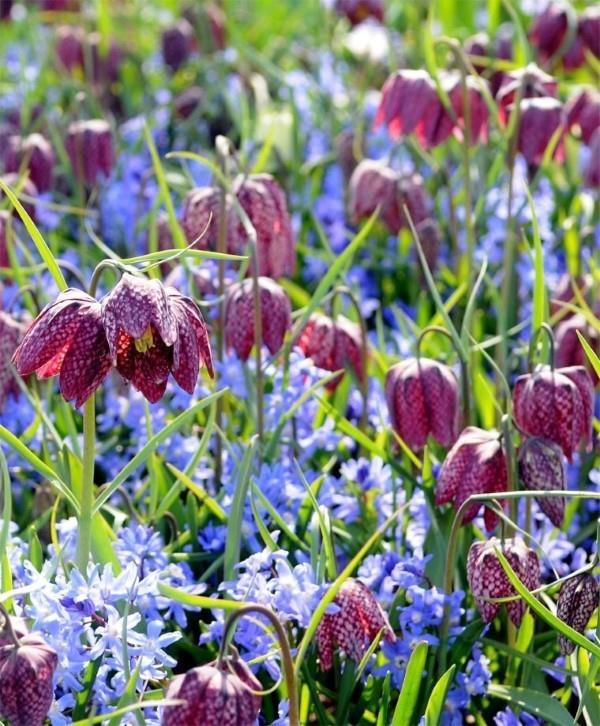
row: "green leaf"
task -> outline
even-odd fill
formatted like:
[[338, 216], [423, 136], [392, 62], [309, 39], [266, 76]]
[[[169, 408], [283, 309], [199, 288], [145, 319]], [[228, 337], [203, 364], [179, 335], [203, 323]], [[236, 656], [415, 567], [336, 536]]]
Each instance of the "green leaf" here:
[[205, 609], [237, 610], [250, 604], [248, 601], [240, 601], [219, 599], [196, 595], [189, 593], [159, 582], [158, 587], [159, 592], [164, 596], [182, 604]]
[[[94, 511], [99, 511], [112, 495], [133, 472], [147, 460], [150, 455], [155, 451], [158, 445], [190, 420], [198, 413], [223, 395], [229, 389], [223, 388], [198, 402], [182, 413], [149, 440], [142, 448], [125, 466], [107, 486], [97, 498], [94, 505]], [[0, 438], [3, 436], [2, 427], [0, 427]]]
[[496, 555], [510, 582], [518, 594], [522, 597], [535, 613], [557, 631], [597, 657], [600, 657], [600, 648], [595, 642], [591, 641], [558, 618], [547, 608], [540, 603], [529, 591], [523, 584], [512, 568], [500, 549], [497, 546], [495, 549]]
[[419, 641], [413, 650], [408, 661], [402, 686], [399, 697], [394, 712], [391, 726], [405, 726], [410, 723], [416, 706], [422, 682], [424, 669], [429, 647], [427, 641]]
[[227, 522], [227, 514], [218, 503], [206, 491], [202, 486], [192, 481], [186, 473], [181, 471], [167, 461], [166, 466], [176, 478], [176, 480], [181, 482], [186, 487], [197, 497], [201, 504], [204, 504], [211, 513], [221, 522]]
[[425, 710], [426, 726], [436, 726], [440, 723], [447, 693], [453, 678], [456, 667], [454, 663], [441, 677], [436, 684], [433, 689]]
[[520, 687], [502, 685], [491, 683], [488, 687], [488, 695], [507, 701], [525, 710], [532, 715], [545, 720], [557, 726], [574, 726], [575, 722], [566, 708], [555, 698], [546, 694]]
[[57, 263], [52, 253], [32, 219], [12, 191], [1, 178], [0, 181], [0, 189], [4, 192], [15, 208], [32, 239], [38, 251], [60, 291], [66, 290], [68, 286], [60, 268]]
[[238, 468], [237, 480], [229, 517], [224, 557], [224, 580], [231, 580], [235, 579], [235, 567], [240, 558], [244, 507], [249, 485], [253, 456], [257, 438], [253, 437], [246, 449], [241, 463]]
[[577, 331], [577, 335], [587, 357], [595, 371], [600, 378], [600, 359], [584, 337], [578, 329]]
[[2, 585], [4, 576], [5, 564], [5, 555], [9, 537], [9, 529], [12, 517], [12, 498], [10, 478], [4, 452], [0, 449], [0, 482], [3, 503], [2, 508], [2, 522], [0, 528], [0, 564], [0, 588]]

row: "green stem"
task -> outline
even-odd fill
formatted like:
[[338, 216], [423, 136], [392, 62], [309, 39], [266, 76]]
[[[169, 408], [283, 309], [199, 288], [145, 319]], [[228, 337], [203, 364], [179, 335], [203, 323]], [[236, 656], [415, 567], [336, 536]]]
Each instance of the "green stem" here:
[[8, 636], [13, 645], [17, 648], [21, 645], [20, 641], [16, 633], [12, 623], [11, 618], [8, 612], [2, 603], [0, 603], [0, 613], [4, 620], [0, 628], [0, 632], [5, 632]]
[[261, 293], [259, 284], [258, 263], [258, 253], [255, 238], [252, 245], [252, 259], [251, 270], [253, 285], [254, 332], [254, 339], [256, 370], [255, 374], [256, 396], [257, 432], [260, 445], [262, 443], [264, 426], [263, 419], [263, 408], [264, 386], [262, 364], [262, 325], [261, 302]]
[[289, 703], [288, 717], [290, 726], [300, 726], [296, 677], [296, 673], [287, 636], [282, 624], [272, 610], [259, 604], [253, 604], [241, 608], [233, 612], [229, 617], [226, 623], [217, 662], [218, 666], [222, 665], [225, 655], [225, 651], [228, 645], [230, 637], [233, 633], [233, 629], [237, 620], [242, 617], [251, 613], [257, 613], [268, 619], [275, 631], [281, 651], [283, 669]]
[[[502, 418], [501, 427], [502, 425], [502, 434], [504, 441], [504, 446], [506, 455], [507, 475], [507, 491], [512, 492], [518, 489], [516, 485], [517, 480], [516, 465], [516, 459], [514, 453], [512, 438], [511, 417], [505, 414]], [[511, 520], [518, 525], [517, 519], [518, 515], [518, 499], [509, 499], [509, 515]]]
[[93, 393], [84, 404], [83, 415], [83, 465], [80, 495], [80, 509], [78, 527], [78, 537], [76, 557], [77, 565], [82, 575], [86, 577], [87, 567], [91, 546], [91, 536], [92, 514], [94, 502], [94, 478], [95, 456], [95, 397]]

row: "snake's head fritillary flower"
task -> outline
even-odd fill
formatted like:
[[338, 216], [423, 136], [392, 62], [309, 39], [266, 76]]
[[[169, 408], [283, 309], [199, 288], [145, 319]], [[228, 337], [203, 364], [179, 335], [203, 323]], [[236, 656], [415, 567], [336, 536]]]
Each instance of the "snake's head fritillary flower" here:
[[[583, 573], [565, 581], [561, 587], [557, 603], [557, 617], [579, 633], [583, 633], [595, 609], [600, 605], [599, 600], [600, 590], [596, 578], [590, 573]], [[559, 635], [558, 640], [561, 653], [566, 656], [575, 650], [575, 643], [563, 635]]]
[[588, 146], [594, 133], [600, 126], [600, 94], [594, 89], [585, 89], [571, 97], [565, 106], [565, 112], [568, 129], [578, 128], [581, 139]]
[[375, 118], [375, 128], [384, 125], [392, 138], [396, 139], [414, 132], [422, 138], [425, 119], [431, 116], [439, 103], [434, 82], [426, 71], [405, 69], [394, 72], [386, 81], [382, 89], [381, 100]]
[[[535, 491], [565, 491], [565, 474], [563, 462], [563, 454], [561, 448], [551, 440], [538, 437], [530, 437], [520, 446], [518, 458], [519, 475], [526, 488]], [[556, 527], [562, 527], [564, 515], [565, 499], [561, 497], [540, 497], [537, 501], [541, 509]]]
[[558, 90], [558, 84], [555, 78], [544, 71], [534, 64], [530, 64], [523, 68], [506, 73], [503, 82], [496, 95], [496, 100], [499, 106], [500, 118], [506, 123], [508, 119], [508, 112], [515, 102], [520, 92], [522, 99], [550, 97], [556, 98]]
[[[234, 190], [239, 203], [246, 213], [256, 232], [257, 238], [257, 251], [259, 275], [275, 278], [293, 274], [296, 260], [295, 240], [284, 191], [271, 175], [262, 173], [248, 176], [241, 176], [235, 181]], [[234, 209], [232, 213], [235, 220], [237, 245], [238, 249], [243, 249], [247, 241], [246, 230]]]
[[571, 460], [574, 452], [580, 443], [591, 443], [592, 433], [593, 402], [594, 394], [592, 380], [584, 366], [572, 366], [553, 370], [548, 366], [540, 366], [531, 374], [522, 375], [516, 380], [513, 390], [513, 408], [515, 420], [519, 428], [531, 436], [538, 436], [550, 439], [560, 446], [566, 457]]
[[261, 699], [258, 694], [262, 688], [261, 684], [252, 673], [243, 660], [234, 656], [219, 664], [218, 662], [194, 668], [172, 679], [165, 698], [183, 700], [183, 704], [164, 707], [161, 722], [161, 726], [254, 726], [260, 710]]
[[[216, 249], [218, 240], [221, 191], [216, 187], [208, 186], [192, 189], [185, 197], [181, 222], [188, 243], [199, 249]], [[239, 252], [238, 241], [236, 240], [230, 201], [226, 197], [226, 223], [227, 251], [234, 254]]]
[[563, 320], [573, 315], [573, 313], [567, 309], [560, 303], [567, 302], [573, 302], [575, 296], [574, 287], [576, 287], [585, 298], [588, 294], [591, 286], [591, 278], [589, 275], [572, 277], [569, 273], [564, 273], [559, 279], [554, 290], [551, 291], [550, 310], [552, 317], [561, 311]]
[[[478, 140], [487, 141], [488, 118], [489, 114], [487, 105], [482, 94], [481, 84], [485, 85], [485, 81], [470, 75], [465, 78], [470, 124], [469, 140], [472, 145]], [[464, 137], [466, 120], [462, 81], [459, 73], [447, 73], [443, 79], [443, 84], [449, 98], [458, 122], [461, 127], [460, 134]], [[458, 134], [454, 121], [451, 119], [451, 131], [454, 130]], [[443, 122], [448, 126], [448, 121]], [[444, 109], [444, 114], [448, 113]]]
[[164, 30], [161, 37], [162, 53], [165, 64], [169, 67], [172, 72], [177, 71], [187, 60], [193, 51], [196, 44], [196, 39], [194, 30], [192, 26], [185, 18], [181, 18], [172, 26]]
[[24, 138], [15, 135], [10, 139], [5, 156], [5, 167], [8, 172], [19, 172], [23, 164], [29, 173], [29, 177], [39, 192], [47, 192], [51, 187], [55, 161], [55, 156], [51, 145], [40, 133], [34, 133]]
[[385, 395], [392, 425], [396, 432], [411, 449], [422, 450], [430, 435], [443, 446], [448, 447], [454, 443], [458, 434], [459, 416], [458, 378], [448, 366], [427, 358], [412, 358], [394, 365], [387, 372], [385, 383]]
[[56, 32], [55, 51], [60, 65], [67, 71], [71, 71], [77, 68], [83, 68], [84, 62], [85, 31], [81, 26], [65, 25], [57, 28]]
[[102, 319], [112, 362], [123, 377], [130, 382], [151, 402], [155, 402], [161, 398], [166, 388], [168, 377], [171, 372], [176, 381], [185, 391], [192, 393], [196, 384], [199, 368], [203, 363], [213, 376], [212, 358], [206, 325], [196, 304], [173, 288], [165, 288], [161, 282], [125, 273], [119, 282], [102, 301]]
[[[249, 356], [255, 341], [254, 316], [254, 292], [252, 279], [247, 279], [230, 286], [227, 291], [225, 314], [225, 339], [227, 346], [233, 348], [240, 359], [246, 361]], [[281, 349], [286, 332], [291, 328], [291, 303], [284, 289], [271, 279], [266, 277], [258, 277], [260, 301], [262, 340], [273, 356]]]
[[600, 356], [600, 334], [595, 328], [591, 326], [583, 315], [577, 314], [559, 322], [555, 330], [555, 362], [558, 367], [586, 366], [595, 387], [600, 380], [589, 361], [577, 333], [582, 335], [596, 354]]
[[182, 91], [173, 98], [173, 108], [175, 115], [182, 119], [188, 119], [201, 105], [205, 97], [205, 93], [203, 89], [198, 86], [191, 86]]
[[383, 0], [336, 0], [334, 8], [338, 15], [347, 19], [352, 26], [358, 25], [368, 19], [374, 19], [381, 23], [384, 21], [384, 5]]
[[[363, 363], [362, 344], [362, 333], [359, 325], [342, 316], [338, 316], [336, 322], [324, 315], [313, 313], [298, 340], [298, 345], [306, 357], [310, 357], [316, 366], [332, 372], [348, 367], [353, 371], [359, 381], [364, 382], [366, 373]], [[342, 380], [343, 372], [327, 384], [327, 390], [334, 390]]]
[[19, 390], [10, 362], [25, 331], [25, 326], [10, 315], [4, 311], [0, 311], [0, 411], [3, 410], [6, 400], [9, 395], [18, 396]]
[[18, 372], [24, 377], [36, 372], [39, 379], [59, 375], [60, 389], [64, 398], [78, 407], [97, 389], [110, 370], [111, 362], [102, 320], [100, 303], [85, 293], [70, 288], [62, 293], [37, 316], [14, 353], [13, 360]]
[[548, 60], [555, 54], [562, 44], [568, 29], [568, 21], [567, 6], [561, 2], [551, 2], [534, 20], [530, 30], [529, 37], [532, 44], [538, 51], [539, 60], [543, 63]]
[[74, 173], [80, 182], [88, 186], [92, 186], [102, 177], [109, 177], [113, 164], [113, 151], [111, 130], [107, 121], [100, 119], [84, 121], [78, 121], [70, 124], [66, 141], [66, 147]]
[[[502, 541], [494, 536], [487, 541], [475, 541], [470, 548], [467, 561], [467, 574], [470, 590], [475, 598], [477, 607], [486, 623], [492, 622], [500, 607], [500, 603], [489, 602], [489, 599], [512, 597], [517, 595], [506, 574], [496, 554], [496, 549], [500, 550], [525, 587], [531, 591], [540, 587], [540, 565], [536, 553], [524, 544], [522, 539], [506, 539]], [[526, 604], [520, 597], [505, 604], [511, 621], [518, 627], [525, 612]]]
[[[557, 99], [549, 97], [523, 99], [520, 103], [520, 120], [517, 147], [529, 165], [537, 167], [541, 164], [549, 144], [557, 131], [564, 128], [563, 106]], [[553, 157], [562, 160], [563, 154], [562, 138], [560, 138], [553, 151]]]
[[[441, 468], [437, 482], [436, 493], [436, 504], [440, 505], [453, 501], [456, 511], [471, 495], [501, 493], [507, 491], [508, 475], [506, 458], [498, 432], [488, 431], [472, 426], [464, 429], [449, 452]], [[472, 521], [482, 506], [478, 501], [466, 508], [461, 524], [466, 524]], [[498, 515], [491, 509], [486, 506], [484, 514], [485, 525], [488, 531], [494, 528], [498, 520]]]
[[585, 45], [596, 58], [600, 58], [600, 7], [593, 4], [583, 10], [579, 17], [579, 23], [578, 28]]
[[27, 634], [19, 638], [19, 645], [6, 641], [0, 648], [0, 716], [6, 719], [14, 726], [43, 726], [53, 700], [53, 675], [58, 663], [57, 653], [49, 647], [41, 637], [35, 634]]
[[[489, 57], [490, 51], [490, 40], [488, 36], [485, 32], [481, 32], [469, 37], [464, 41], [463, 46], [464, 52], [469, 56], [473, 56], [476, 58], [482, 57], [486, 58]], [[478, 64], [476, 59], [472, 60], [473, 66], [477, 73], [481, 75], [485, 72], [487, 66], [485, 65]]]
[[358, 664], [370, 645], [382, 629], [383, 637], [389, 642], [395, 642], [396, 637], [382, 608], [375, 596], [363, 582], [349, 577], [343, 584], [333, 600], [334, 605], [338, 608], [337, 612], [323, 615], [316, 632], [316, 638], [321, 669], [325, 671], [332, 667], [334, 649], [338, 647], [350, 658]]
[[594, 133], [590, 141], [589, 146], [590, 151], [588, 163], [584, 175], [584, 183], [587, 188], [594, 189], [600, 189], [600, 127]]

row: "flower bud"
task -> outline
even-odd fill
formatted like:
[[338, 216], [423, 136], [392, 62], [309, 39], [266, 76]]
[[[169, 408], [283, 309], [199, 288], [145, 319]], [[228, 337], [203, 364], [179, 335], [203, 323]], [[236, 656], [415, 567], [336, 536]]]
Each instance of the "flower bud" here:
[[177, 71], [187, 60], [191, 54], [195, 46], [196, 42], [194, 30], [192, 26], [185, 18], [181, 18], [176, 24], [163, 31], [161, 41], [163, 58], [165, 63], [170, 69], [173, 72]]
[[513, 408], [515, 420], [518, 426], [529, 435], [547, 438], [559, 445], [569, 461], [580, 443], [591, 443], [594, 392], [591, 378], [586, 369], [581, 366], [572, 366], [554, 370], [547, 366], [541, 366], [531, 374], [522, 375], [516, 380], [513, 390]]
[[50, 190], [55, 162], [55, 156], [51, 145], [41, 134], [35, 133], [23, 138], [14, 135], [9, 142], [5, 159], [5, 167], [7, 172], [19, 172], [24, 164], [29, 173], [29, 177], [40, 193]]
[[[475, 598], [477, 607], [486, 623], [492, 622], [497, 613], [501, 603], [488, 602], [489, 599], [510, 597], [517, 595], [496, 554], [496, 549], [500, 550], [525, 587], [531, 591], [540, 587], [540, 565], [536, 553], [525, 545], [522, 539], [507, 539], [503, 541], [493, 536], [489, 541], [475, 541], [470, 548], [467, 561], [467, 576], [471, 592]], [[519, 597], [515, 600], [505, 603], [508, 614], [515, 626], [519, 627], [526, 608], [526, 603]]]
[[[583, 633], [594, 611], [599, 605], [599, 587], [596, 578], [590, 573], [584, 573], [577, 576], [570, 578], [563, 583], [560, 590], [557, 605], [557, 617], [579, 633]], [[559, 633], [558, 640], [562, 655], [568, 655], [575, 650], [575, 642]]]
[[[550, 440], [538, 437], [533, 437], [525, 440], [519, 450], [518, 460], [519, 476], [526, 488], [533, 491], [565, 491], [565, 475], [562, 451], [558, 445]], [[541, 497], [536, 500], [541, 509], [556, 527], [562, 527], [565, 507], [565, 499], [556, 497], [548, 498]]]
[[66, 147], [74, 173], [79, 180], [87, 186], [91, 187], [102, 177], [108, 177], [111, 173], [113, 162], [112, 135], [108, 122], [100, 119], [80, 121], [69, 124]]
[[43, 726], [53, 700], [53, 675], [58, 663], [58, 656], [45, 642], [41, 637], [35, 634], [27, 634], [20, 638], [18, 647], [13, 642], [4, 643], [0, 648], [0, 716], [8, 720], [14, 726]]
[[261, 684], [242, 660], [236, 657], [220, 663], [216, 661], [210, 664], [194, 668], [173, 678], [166, 693], [166, 699], [182, 699], [185, 703], [178, 705], [166, 706], [162, 712], [161, 726], [254, 726], [260, 710], [261, 700], [260, 696], [253, 693], [261, 690]]
[[[470, 426], [462, 431], [443, 463], [438, 477], [436, 489], [436, 504], [439, 506], [452, 501], [457, 512], [470, 495], [503, 492], [507, 491], [508, 471], [505, 453], [497, 433]], [[483, 505], [479, 502], [475, 502], [464, 510], [461, 524], [467, 524], [473, 520]], [[491, 509], [485, 506], [484, 516], [485, 526], [489, 532], [497, 525], [498, 515]]]
[[[225, 340], [228, 347], [232, 347], [241, 360], [247, 361], [255, 341], [254, 316], [254, 291], [252, 278], [229, 286], [226, 295], [225, 322]], [[262, 339], [273, 356], [282, 348], [285, 333], [291, 328], [291, 306], [288, 296], [281, 286], [268, 277], [258, 277], [260, 300]]]
[[414, 450], [422, 450], [430, 435], [443, 446], [448, 447], [454, 443], [458, 434], [459, 418], [459, 406], [458, 383], [456, 376], [448, 366], [426, 358], [412, 358], [392, 366], [387, 373], [385, 383], [385, 396], [393, 428], [408, 446]]
[[316, 632], [316, 636], [321, 670], [326, 671], [332, 667], [333, 651], [336, 646], [343, 650], [346, 655], [357, 663], [361, 660], [369, 646], [383, 628], [384, 638], [389, 642], [395, 642], [396, 637], [382, 608], [374, 595], [364, 583], [349, 577], [342, 585], [332, 602], [339, 609], [333, 614], [324, 613]]

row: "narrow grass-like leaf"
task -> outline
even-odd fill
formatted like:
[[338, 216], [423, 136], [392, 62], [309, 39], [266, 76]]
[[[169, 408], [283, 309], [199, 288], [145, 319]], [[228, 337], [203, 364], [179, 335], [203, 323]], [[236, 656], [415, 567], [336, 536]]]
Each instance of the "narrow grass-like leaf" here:
[[536, 691], [524, 688], [490, 683], [488, 687], [488, 695], [507, 701], [523, 709], [532, 715], [557, 726], [574, 726], [575, 722], [567, 709], [555, 697]]
[[234, 495], [229, 516], [224, 557], [224, 580], [233, 580], [235, 576], [235, 567], [240, 559], [244, 507], [249, 485], [254, 451], [257, 440], [254, 436], [246, 449], [241, 463], [238, 469], [238, 473]]
[[404, 726], [411, 723], [412, 716], [416, 707], [421, 687], [425, 665], [429, 647], [427, 641], [419, 641], [413, 650], [408, 661], [399, 697], [394, 712], [391, 726]]
[[34, 243], [47, 268], [60, 291], [65, 290], [68, 286], [60, 268], [57, 263], [51, 251], [37, 227], [18, 199], [12, 191], [2, 179], [0, 179], [0, 189], [4, 192], [15, 208]]
[[165, 584], [158, 582], [158, 591], [164, 596], [177, 602], [182, 604], [204, 609], [220, 609], [225, 611], [236, 610], [253, 603], [243, 601], [227, 600], [207, 597], [186, 592]]
[[[228, 389], [224, 388], [199, 401], [190, 408], [182, 413], [149, 440], [106, 487], [97, 498], [94, 507], [94, 511], [98, 511], [122, 484], [137, 468], [143, 464], [160, 443], [194, 417], [198, 413], [223, 395]], [[2, 431], [0, 426], [0, 437], [2, 437]]]
[[600, 377], [600, 359], [583, 335], [577, 330], [577, 335], [586, 355], [598, 377]]
[[221, 522], [227, 522], [227, 514], [218, 503], [206, 491], [202, 486], [194, 482], [187, 474], [168, 462], [165, 464], [170, 472], [187, 488], [196, 496], [201, 504], [205, 505], [210, 512]]
[[426, 726], [436, 726], [440, 723], [445, 703], [447, 693], [453, 678], [457, 666], [453, 664], [441, 677], [435, 685], [433, 689], [426, 707], [425, 714], [425, 720]]
[[265, 508], [274, 522], [280, 529], [286, 537], [299, 548], [307, 552], [310, 551], [309, 547], [296, 535], [283, 518], [272, 505], [264, 494], [255, 482], [252, 482], [252, 487], [253, 491], [257, 496], [261, 503]]
[[516, 591], [526, 602], [535, 613], [546, 622], [555, 630], [595, 656], [600, 658], [600, 646], [591, 641], [558, 618], [547, 608], [539, 602], [535, 596], [530, 593], [528, 589], [524, 586], [499, 548], [495, 548], [496, 555], [510, 582]]
[[[185, 703], [185, 701], [178, 699], [149, 699], [122, 707], [110, 712], [110, 715], [113, 719], [135, 711], [142, 710], [146, 708], [156, 708], [161, 706], [178, 705]], [[96, 716], [91, 716], [72, 722], [72, 726], [92, 726], [95, 724], [100, 724], [107, 721], [107, 714], [103, 713]]]
[[9, 473], [4, 452], [0, 448], [0, 486], [2, 493], [2, 521], [0, 525], [0, 564], [0, 586], [3, 581], [3, 575], [5, 567], [4, 556], [7, 547], [9, 535], [9, 531], [12, 515], [12, 497]]

